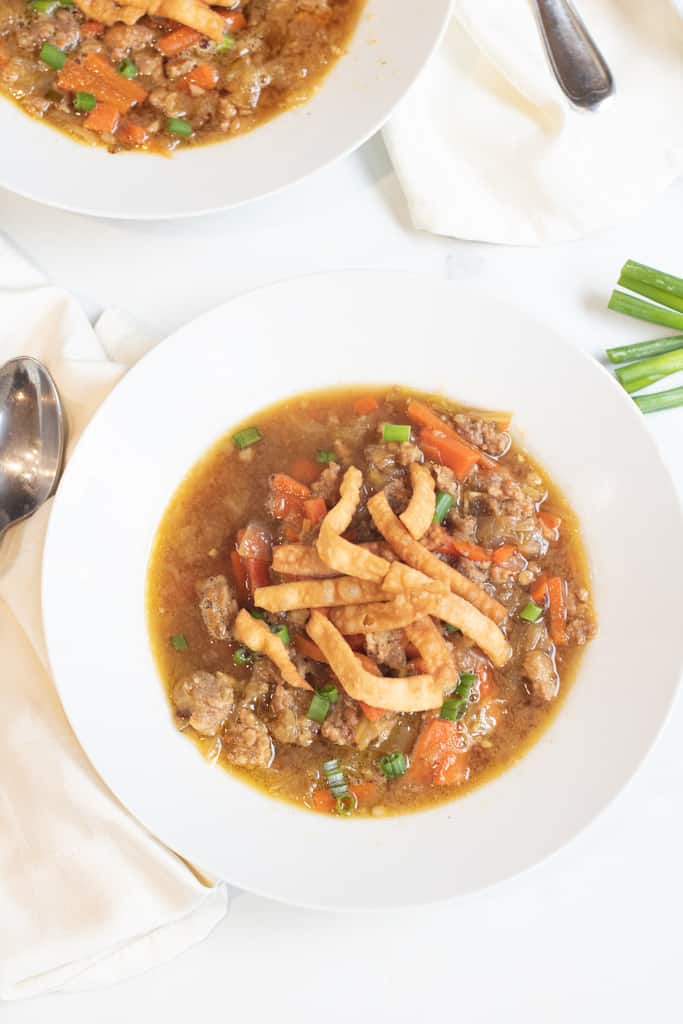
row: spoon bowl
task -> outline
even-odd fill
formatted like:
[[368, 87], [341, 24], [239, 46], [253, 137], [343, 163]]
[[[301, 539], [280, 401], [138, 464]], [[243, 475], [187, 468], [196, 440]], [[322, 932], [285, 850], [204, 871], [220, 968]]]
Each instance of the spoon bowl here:
[[31, 357], [22, 357], [6, 363], [0, 370], [0, 538], [8, 527], [32, 515], [53, 494], [62, 471], [65, 441], [65, 421], [61, 400], [53, 378], [41, 363]]

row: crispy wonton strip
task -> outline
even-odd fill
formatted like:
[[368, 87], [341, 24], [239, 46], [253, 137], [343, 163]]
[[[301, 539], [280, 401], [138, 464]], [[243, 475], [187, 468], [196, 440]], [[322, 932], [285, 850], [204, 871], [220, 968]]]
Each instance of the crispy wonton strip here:
[[509, 660], [512, 654], [512, 650], [503, 633], [495, 623], [470, 603], [455, 594], [442, 595], [427, 593], [421, 593], [410, 596], [413, 606], [418, 615], [432, 615], [451, 625], [458, 627], [463, 634], [475, 642], [483, 652], [487, 654], [496, 667], [503, 667]]
[[255, 605], [270, 612], [282, 612], [298, 609], [355, 605], [386, 600], [390, 597], [384, 592], [379, 584], [347, 576], [326, 580], [305, 580], [258, 588], [253, 596]]
[[274, 663], [279, 670], [285, 682], [294, 687], [309, 690], [313, 689], [299, 673], [292, 662], [281, 639], [270, 631], [263, 621], [254, 618], [243, 608], [237, 616], [234, 623], [233, 634], [238, 641], [254, 651], [265, 655]]
[[119, 4], [109, 0], [77, 0], [77, 5], [84, 14], [89, 18], [110, 26], [117, 23], [134, 24], [146, 13], [146, 6]]
[[[278, 574], [318, 578], [333, 578], [339, 574], [323, 561], [317, 551], [315, 546], [301, 543], [290, 543], [281, 545], [273, 548], [272, 568]], [[389, 545], [382, 541], [364, 543], [358, 546], [384, 558], [391, 563], [396, 557]]]
[[423, 464], [413, 463], [409, 466], [413, 491], [409, 504], [403, 513], [398, 517], [415, 540], [419, 541], [428, 530], [434, 518], [436, 501], [435, 496], [435, 484], [431, 473]]
[[219, 43], [223, 40], [226, 30], [224, 17], [220, 16], [207, 5], [199, 0], [145, 0], [145, 6], [149, 14], [162, 16], [198, 31]]
[[397, 594], [409, 591], [426, 591], [440, 593], [449, 593], [449, 586], [442, 580], [435, 580], [414, 568], [397, 561], [392, 563], [389, 570], [382, 583], [382, 589], [390, 594]]
[[443, 580], [455, 594], [465, 599], [496, 622], [500, 622], [506, 617], [507, 611], [504, 606], [490, 596], [479, 586], [441, 560], [412, 538], [392, 510], [383, 491], [372, 496], [367, 505], [376, 527], [389, 543], [402, 560], [431, 577]]
[[415, 622], [406, 627], [405, 632], [407, 637], [418, 650], [430, 674], [440, 681], [443, 693], [448, 692], [457, 685], [459, 676], [453, 660], [452, 653], [441, 632], [431, 617], [426, 617]]
[[330, 621], [318, 613], [313, 611], [307, 625], [307, 632], [325, 655], [333, 671], [349, 696], [372, 706], [399, 712], [414, 712], [442, 707], [443, 695], [439, 684], [431, 675], [409, 676], [397, 678], [378, 677], [365, 670], [344, 638]]
[[334, 610], [330, 614], [330, 618], [343, 634], [363, 634], [403, 628], [415, 621], [422, 613], [417, 612], [409, 595], [401, 594], [391, 601], [383, 604], [370, 604], [363, 606], [351, 606]]
[[317, 550], [324, 562], [341, 573], [379, 583], [385, 576], [390, 565], [387, 561], [368, 550], [343, 539], [341, 535], [347, 530], [360, 501], [360, 492], [362, 481], [362, 473], [355, 467], [351, 466], [345, 473], [340, 489], [340, 499], [323, 520], [317, 542]]

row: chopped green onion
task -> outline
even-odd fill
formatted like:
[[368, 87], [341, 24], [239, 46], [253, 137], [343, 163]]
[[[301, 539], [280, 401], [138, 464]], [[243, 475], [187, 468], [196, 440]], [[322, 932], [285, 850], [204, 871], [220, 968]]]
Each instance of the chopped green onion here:
[[608, 304], [609, 309], [643, 320], [654, 323], [677, 330], [683, 329], [683, 314], [658, 306], [626, 293], [615, 289]]
[[41, 61], [54, 69], [59, 70], [64, 67], [67, 59], [67, 55], [63, 51], [48, 43], [45, 43], [40, 50], [39, 57]]
[[219, 53], [226, 52], [234, 48], [236, 41], [234, 37], [227, 33], [224, 36], [222, 41], [216, 45], [215, 53]]
[[317, 723], [322, 724], [325, 720], [330, 709], [330, 701], [318, 692], [315, 692], [312, 698], [307, 714], [308, 719]]
[[134, 63], [129, 59], [123, 59], [118, 66], [118, 71], [124, 78], [131, 79], [137, 77], [138, 73], [138, 69]]
[[449, 721], [458, 721], [463, 717], [467, 709], [468, 701], [463, 699], [455, 698], [449, 698], [444, 701], [440, 713], [440, 718]]
[[535, 623], [543, 615], [544, 609], [531, 600], [520, 612], [520, 619], [530, 623]]
[[406, 756], [403, 752], [397, 751], [390, 754], [384, 755], [380, 760], [380, 766], [382, 771], [387, 778], [399, 778], [406, 772], [408, 765]]
[[74, 2], [74, 0], [58, 0], [60, 6], [64, 6], [66, 7], [73, 6]]
[[676, 388], [656, 393], [634, 397], [634, 400], [643, 413], [649, 413], [662, 411], [683, 405], [683, 387]]
[[86, 92], [76, 92], [74, 96], [73, 106], [76, 111], [85, 112], [93, 110], [96, 105], [96, 98], [93, 94]]
[[436, 497], [435, 512], [433, 521], [439, 524], [443, 523], [454, 502], [454, 497], [446, 492], [438, 492]]
[[189, 137], [194, 133], [190, 123], [183, 119], [172, 117], [166, 118], [166, 129], [169, 133], [184, 137]]
[[271, 626], [271, 632], [280, 638], [282, 642], [285, 646], [289, 646], [291, 643], [291, 636], [287, 625]]
[[351, 815], [357, 808], [357, 798], [353, 793], [349, 792], [341, 796], [336, 798], [336, 806], [338, 813], [347, 816]]
[[447, 623], [445, 624], [446, 632], [449, 634], [459, 634], [462, 632], [459, 627]]
[[326, 698], [331, 705], [336, 704], [339, 698], [339, 692], [337, 687], [333, 684], [327, 684], [319, 689], [317, 692], [322, 696]]
[[258, 608], [253, 608], [250, 613], [252, 617], [258, 620], [263, 620], [266, 618], [266, 614], [263, 610]]
[[657, 382], [667, 376], [683, 369], [683, 347], [674, 351], [658, 355], [641, 361], [617, 368], [615, 372], [618, 379], [627, 392], [632, 393]]
[[318, 449], [316, 453], [316, 462], [320, 464], [328, 464], [336, 461], [336, 456], [334, 452], [329, 450]]
[[181, 634], [172, 636], [170, 640], [172, 647], [177, 651], [183, 651], [189, 649], [189, 645], [184, 635]]
[[458, 686], [455, 693], [459, 696], [469, 697], [471, 691], [477, 680], [477, 675], [469, 672], [460, 673]]
[[58, 5], [58, 0], [33, 0], [31, 6], [33, 11], [37, 13], [48, 14], [52, 14]]
[[252, 445], [257, 443], [263, 439], [263, 435], [257, 427], [250, 427], [242, 430], [235, 434], [232, 439], [237, 448], [241, 450]]
[[383, 426], [383, 441], [388, 442], [405, 442], [410, 441], [411, 431], [410, 425], [402, 425], [385, 423]]
[[253, 653], [248, 648], [241, 646], [236, 649], [233, 653], [233, 663], [237, 666], [244, 667], [250, 665], [253, 660]]
[[345, 775], [339, 764], [338, 759], [331, 759], [323, 764], [322, 768], [327, 780], [328, 787], [334, 796], [338, 798], [345, 796], [348, 792], [348, 786]]
[[607, 356], [611, 363], [626, 363], [651, 357], [676, 350], [683, 347], [683, 335], [675, 335], [675, 336], [651, 341], [635, 343], [630, 345], [610, 348], [605, 351]]

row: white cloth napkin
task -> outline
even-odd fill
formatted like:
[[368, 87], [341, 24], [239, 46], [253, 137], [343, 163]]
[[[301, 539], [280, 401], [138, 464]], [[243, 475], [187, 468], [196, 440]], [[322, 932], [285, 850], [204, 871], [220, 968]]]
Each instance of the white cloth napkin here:
[[678, 126], [683, 98], [683, 25], [670, 0], [574, 0], [615, 75], [616, 93], [596, 114], [574, 110], [565, 98], [550, 71], [530, 0], [454, 0], [453, 18], [441, 48], [387, 126], [383, 135], [416, 227], [439, 234], [500, 243], [537, 245], [576, 238], [636, 214], [679, 175], [683, 167], [683, 134]]
[[[200, 879], [186, 863], [158, 842], [120, 806], [92, 769], [68, 725], [47, 669], [40, 608], [41, 557], [50, 503], [32, 519], [11, 529], [0, 544], [0, 999], [12, 999], [58, 990], [74, 990], [114, 982], [165, 961], [205, 937], [228, 910], [227, 887]], [[73, 298], [49, 285], [0, 238], [0, 365], [17, 355], [33, 355], [47, 364], [55, 377], [67, 409], [71, 448], [92, 414], [131, 362], [152, 344], [116, 310], [102, 315], [95, 332]]]

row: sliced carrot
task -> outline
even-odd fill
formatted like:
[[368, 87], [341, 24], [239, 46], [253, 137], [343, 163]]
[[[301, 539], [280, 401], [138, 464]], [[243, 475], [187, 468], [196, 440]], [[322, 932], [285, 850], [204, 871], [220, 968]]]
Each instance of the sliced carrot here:
[[190, 86], [195, 86], [207, 91], [217, 88], [219, 79], [218, 72], [214, 66], [210, 64], [199, 64], [180, 79], [178, 87], [185, 91], [189, 90]]
[[306, 518], [315, 526], [324, 519], [328, 511], [326, 503], [322, 497], [317, 497], [304, 500], [303, 505]]
[[87, 20], [80, 26], [80, 33], [81, 37], [91, 38], [98, 37], [103, 34], [105, 27], [104, 23], [96, 20]]
[[414, 400], [410, 400], [407, 407], [407, 414], [412, 423], [424, 428], [430, 433], [442, 435], [452, 440], [457, 440], [461, 445], [477, 455], [477, 461], [482, 465], [488, 468], [494, 468], [498, 466], [497, 462], [474, 445], [464, 439], [456, 430], [446, 423], [424, 403]]
[[194, 29], [185, 26], [181, 26], [160, 37], [157, 41], [157, 48], [164, 56], [169, 57], [174, 56], [186, 49], [197, 44], [202, 39], [206, 37]]
[[567, 609], [566, 600], [566, 583], [559, 577], [550, 577], [547, 584], [549, 603], [549, 622], [551, 638], [556, 645], [563, 646], [568, 643], [566, 628]]
[[227, 31], [236, 33], [242, 30], [246, 27], [246, 19], [244, 15], [241, 11], [235, 11], [225, 14], [225, 23]]
[[503, 545], [496, 549], [491, 553], [491, 559], [494, 564], [500, 564], [506, 562], [516, 554], [516, 549], [513, 545], [507, 544], [508, 545]]
[[[367, 783], [360, 783], [349, 786], [349, 792], [355, 796], [359, 808], [367, 807], [378, 801], [380, 794], [380, 789], [376, 783], [369, 782]], [[313, 808], [317, 811], [331, 814], [336, 808], [336, 799], [328, 789], [315, 790], [312, 796]]]
[[249, 589], [252, 596], [255, 592], [257, 588], [270, 586], [269, 564], [265, 560], [254, 558], [248, 558], [245, 560]]
[[468, 772], [469, 752], [462, 747], [462, 730], [460, 724], [436, 717], [430, 720], [417, 739], [411, 755], [411, 764], [405, 779], [425, 785], [451, 785], [465, 781]]
[[141, 125], [130, 121], [124, 121], [120, 126], [117, 132], [117, 138], [123, 145], [134, 146], [139, 146], [144, 145], [148, 138], [147, 130]]
[[451, 469], [460, 482], [464, 481], [475, 465], [479, 463], [479, 453], [457, 436], [449, 437], [423, 428], [420, 434], [420, 445], [426, 451], [437, 453], [437, 461]]
[[379, 402], [375, 396], [367, 395], [356, 399], [353, 403], [353, 410], [358, 415], [366, 415], [378, 410], [380, 406]]
[[473, 561], [484, 562], [491, 562], [493, 558], [493, 553], [476, 544], [453, 537], [442, 527], [435, 524], [430, 529], [429, 542], [428, 546], [430, 550], [446, 554], [458, 554]]
[[562, 522], [562, 517], [545, 510], [540, 510], [537, 514], [539, 521], [545, 526], [547, 530], [551, 532], [553, 541], [559, 538], [560, 529]]
[[290, 495], [301, 498], [307, 498], [311, 497], [311, 491], [309, 487], [290, 476], [280, 473], [276, 473], [271, 476], [270, 481], [271, 492], [274, 494], [283, 494]]
[[120, 113], [116, 106], [110, 103], [101, 102], [97, 102], [96, 106], [84, 121], [84, 126], [93, 131], [100, 133], [115, 133], [119, 123]]
[[315, 482], [318, 478], [322, 467], [311, 459], [299, 458], [292, 464], [290, 472], [292, 477], [297, 481], [305, 485], [309, 485]]
[[110, 104], [120, 113], [126, 113], [135, 103], [142, 103], [147, 97], [147, 91], [132, 79], [125, 78], [111, 64], [96, 53], [89, 53], [81, 63], [73, 59], [68, 60], [57, 77], [57, 84], [60, 89], [74, 92], [81, 91], [93, 93], [99, 104]]
[[250, 603], [249, 597], [247, 569], [244, 561], [236, 550], [230, 551], [230, 557], [233, 580], [236, 586], [238, 602], [242, 607]]
[[321, 663], [327, 663], [326, 657], [317, 645], [312, 641], [302, 634], [297, 634], [294, 639], [294, 645], [297, 652], [302, 656]]
[[547, 575], [543, 572], [537, 579], [530, 589], [530, 595], [533, 601], [540, 605], [544, 603], [548, 595], [548, 580]]

